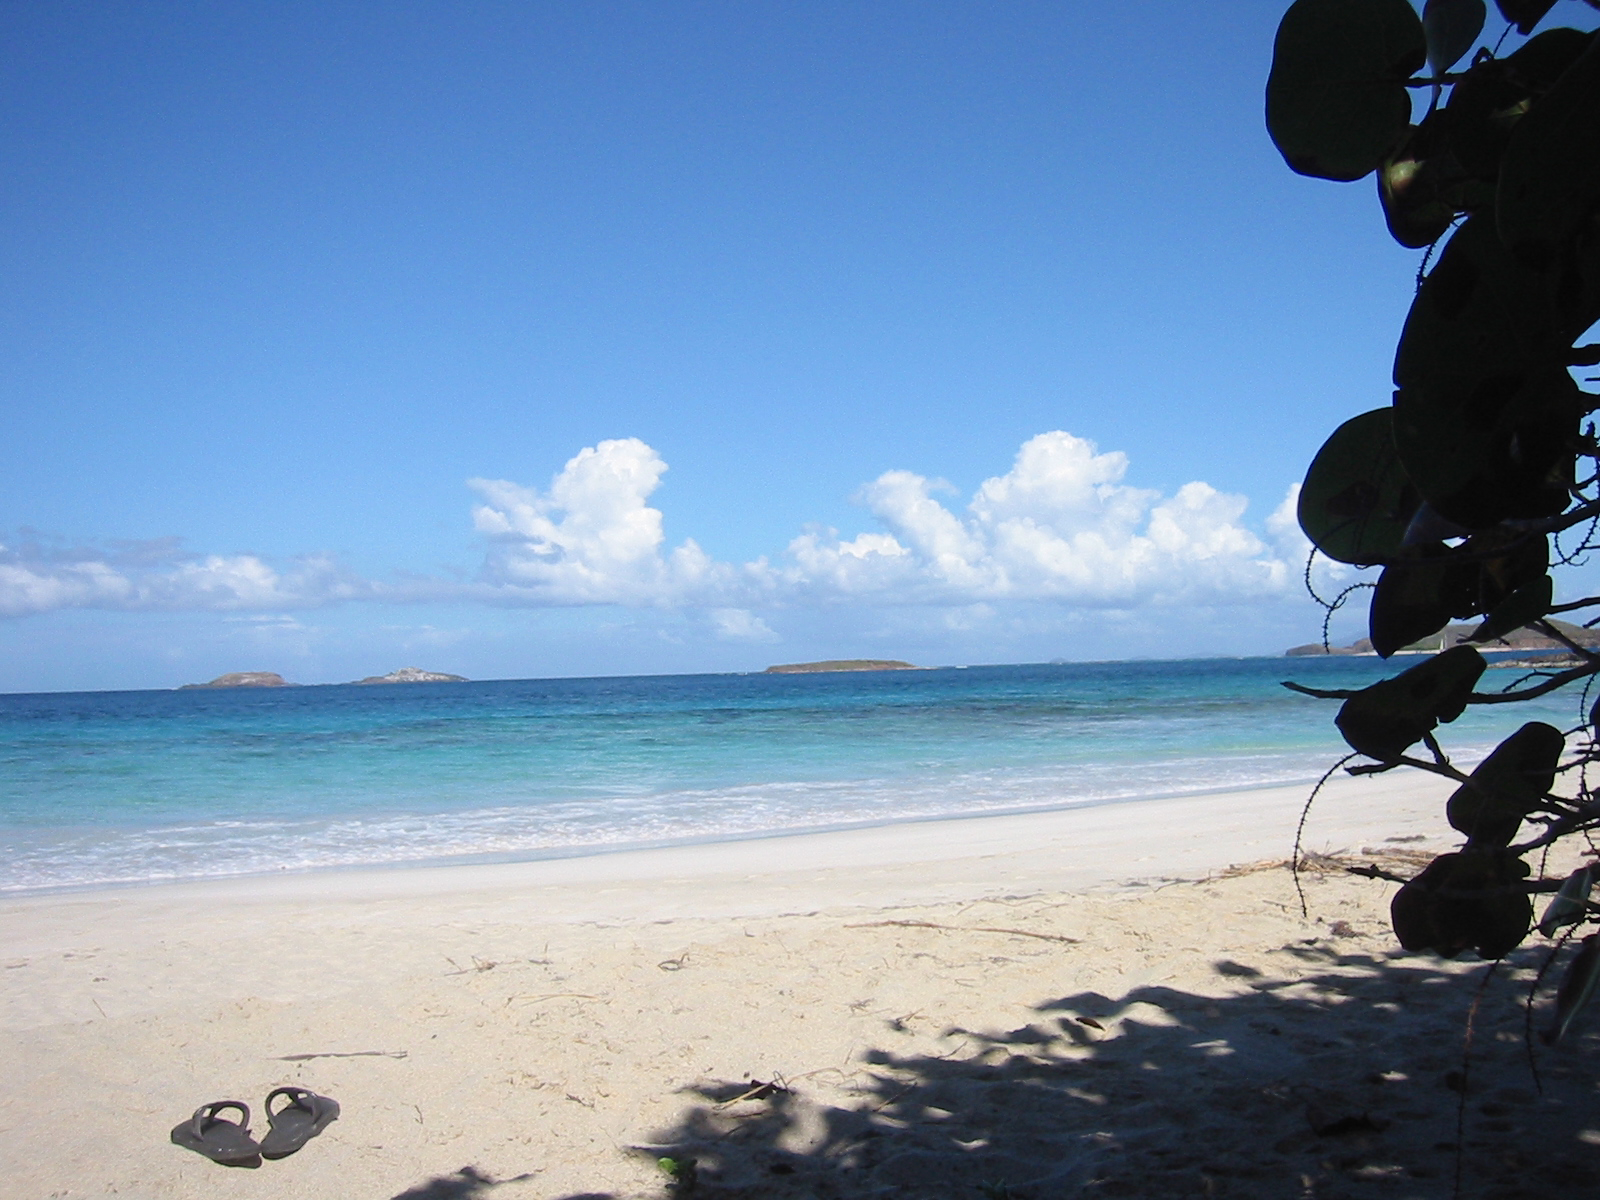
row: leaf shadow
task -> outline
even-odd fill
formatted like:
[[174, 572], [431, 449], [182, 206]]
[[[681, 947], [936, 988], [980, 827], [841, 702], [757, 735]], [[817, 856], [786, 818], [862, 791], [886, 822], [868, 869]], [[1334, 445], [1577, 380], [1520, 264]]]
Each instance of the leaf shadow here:
[[1429, 957], [1342, 951], [1332, 938], [1288, 946], [1297, 964], [1288, 978], [1229, 961], [1214, 965], [1233, 993], [1219, 998], [1159, 985], [1139, 986], [1118, 997], [1083, 991], [1040, 1001], [1029, 1024], [1005, 1032], [946, 1029], [947, 1054], [895, 1050], [912, 1035], [886, 1020], [882, 1044], [862, 1053], [847, 1097], [813, 1098], [803, 1085], [752, 1090], [752, 1081], [710, 1081], [690, 1089], [691, 1102], [678, 1119], [635, 1150], [694, 1166], [657, 1194], [741, 1200], [844, 1200], [876, 1196], [923, 1200], [1041, 1200], [1057, 1196], [1436, 1197], [1453, 1194], [1460, 1120], [1461, 1196], [1497, 1200], [1600, 1188], [1596, 1079], [1600, 1077], [1600, 1022], [1591, 1018], [1555, 1051], [1538, 1048], [1542, 1096], [1529, 1069], [1522, 1001], [1542, 951], [1521, 951], [1490, 978], [1476, 1011], [1469, 1068], [1463, 1078], [1463, 1036], [1478, 977]]
[[[498, 1180], [468, 1165], [447, 1176], [436, 1176], [395, 1195], [391, 1200], [478, 1200], [489, 1195], [492, 1190], [505, 1184], [521, 1182], [531, 1177], [525, 1174], [508, 1179]], [[608, 1200], [602, 1195], [568, 1197], [568, 1200]]]

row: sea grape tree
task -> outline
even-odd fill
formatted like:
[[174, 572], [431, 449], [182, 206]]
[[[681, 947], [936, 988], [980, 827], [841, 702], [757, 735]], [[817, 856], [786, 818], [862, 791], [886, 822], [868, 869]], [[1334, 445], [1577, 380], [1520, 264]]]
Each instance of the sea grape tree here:
[[[1318, 553], [1341, 564], [1380, 571], [1370, 586], [1369, 639], [1384, 658], [1472, 618], [1471, 636], [1359, 692], [1297, 689], [1344, 701], [1335, 721], [1361, 774], [1406, 767], [1444, 775], [1456, 784], [1444, 815], [1463, 843], [1404, 882], [1391, 904], [1394, 932], [1406, 949], [1501, 958], [1539, 931], [1566, 959], [1549, 1038], [1558, 1039], [1600, 979], [1600, 895], [1591, 894], [1600, 865], [1590, 862], [1564, 878], [1543, 877], [1549, 848], [1579, 839], [1593, 860], [1600, 802], [1585, 770], [1600, 759], [1600, 704], [1583, 711], [1600, 664], [1595, 640], [1579, 634], [1600, 623], [1600, 595], [1559, 601], [1553, 574], [1589, 551], [1600, 514], [1600, 449], [1593, 418], [1600, 396], [1583, 388], [1583, 368], [1600, 363], [1600, 345], [1586, 342], [1600, 316], [1600, 32], [1540, 27], [1556, 0], [1495, 0], [1505, 32], [1482, 0], [1427, 0], [1420, 13], [1406, 0], [1296, 0], [1279, 25], [1266, 92], [1267, 131], [1291, 170], [1335, 182], [1373, 178], [1388, 233], [1404, 247], [1425, 251], [1416, 293], [1397, 343], [1391, 401], [1342, 423], [1312, 460], [1299, 497], [1299, 522]], [[1516, 703], [1571, 686], [1579, 697], [1574, 729], [1524, 722], [1469, 774], [1454, 766], [1435, 732], [1473, 705]], [[1499, 691], [1485, 685], [1482, 644], [1529, 626], [1566, 649]], [[1554, 894], [1535, 926], [1533, 896]]]

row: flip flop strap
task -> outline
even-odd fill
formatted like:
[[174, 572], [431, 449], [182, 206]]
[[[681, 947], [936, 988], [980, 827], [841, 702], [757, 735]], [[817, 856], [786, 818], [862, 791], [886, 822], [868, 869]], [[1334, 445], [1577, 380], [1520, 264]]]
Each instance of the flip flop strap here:
[[275, 1115], [271, 1107], [273, 1100], [280, 1096], [289, 1096], [291, 1103], [278, 1111], [280, 1113], [291, 1107], [303, 1108], [309, 1112], [314, 1112], [313, 1106], [306, 1101], [314, 1097], [314, 1093], [304, 1088], [292, 1086], [284, 1086], [276, 1089], [267, 1096], [265, 1103], [265, 1109], [270, 1121]]
[[238, 1123], [239, 1128], [246, 1129], [250, 1122], [250, 1111], [248, 1105], [240, 1101], [227, 1100], [203, 1105], [195, 1111], [192, 1121], [192, 1125], [196, 1138], [202, 1138], [207, 1125], [220, 1121], [217, 1112], [233, 1108], [241, 1113], [241, 1119]]

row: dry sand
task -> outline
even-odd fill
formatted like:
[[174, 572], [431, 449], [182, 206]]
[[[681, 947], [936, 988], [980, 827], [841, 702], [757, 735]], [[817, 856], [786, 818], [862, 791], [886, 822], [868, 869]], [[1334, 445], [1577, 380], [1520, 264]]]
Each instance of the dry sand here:
[[[1529, 1071], [1521, 1001], [1540, 955], [1525, 951], [1483, 988], [1465, 1082], [1462, 1031], [1484, 965], [1397, 953], [1385, 921], [1392, 885], [1353, 877], [1326, 863], [1306, 876], [1307, 919], [1283, 866], [1305, 789], [1295, 788], [523, 864], [327, 874], [34, 896], [0, 904], [0, 1191], [9, 1196], [460, 1200], [575, 1197], [1055, 1197], [1060, 1196], [1449, 1197], [1459, 1160], [1465, 1197], [1593, 1195], [1600, 1186], [1600, 1019], [1590, 1016], [1560, 1052], [1538, 1048], [1543, 1096]], [[260, 1098], [285, 1082], [337, 1097], [344, 1116], [296, 1156], [251, 1170], [222, 1168], [168, 1143], [168, 1129], [204, 1100]], [[1320, 800], [1305, 839], [1315, 851], [1396, 862], [1447, 846], [1439, 786], [1387, 777], [1340, 781]], [[673, 1186], [659, 1158], [696, 1163], [695, 1187]]]

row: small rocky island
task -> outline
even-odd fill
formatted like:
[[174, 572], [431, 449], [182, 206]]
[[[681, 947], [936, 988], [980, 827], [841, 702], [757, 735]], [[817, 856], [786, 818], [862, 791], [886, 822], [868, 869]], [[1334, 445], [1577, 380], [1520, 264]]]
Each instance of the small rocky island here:
[[815, 662], [776, 665], [767, 667], [763, 673], [787, 674], [864, 671], [915, 670], [921, 669], [910, 663], [898, 660], [882, 660], [860, 659], [856, 660], [827, 660]]
[[403, 667], [386, 675], [363, 678], [354, 682], [360, 685], [404, 684], [423, 683], [468, 682], [466, 677], [452, 674], [428, 671], [415, 667]]
[[[303, 686], [286, 680], [281, 675], [271, 672], [235, 672], [222, 675], [206, 683], [192, 683], [183, 685], [177, 690], [240, 688], [270, 688]], [[351, 682], [358, 685], [405, 684], [424, 683], [469, 682], [465, 676], [424, 670], [416, 667], [403, 667], [386, 675], [369, 677]]]
[[205, 683], [193, 683], [182, 685], [179, 690], [235, 688], [272, 688], [301, 686], [285, 680], [281, 675], [271, 672], [235, 672], [225, 674]]

